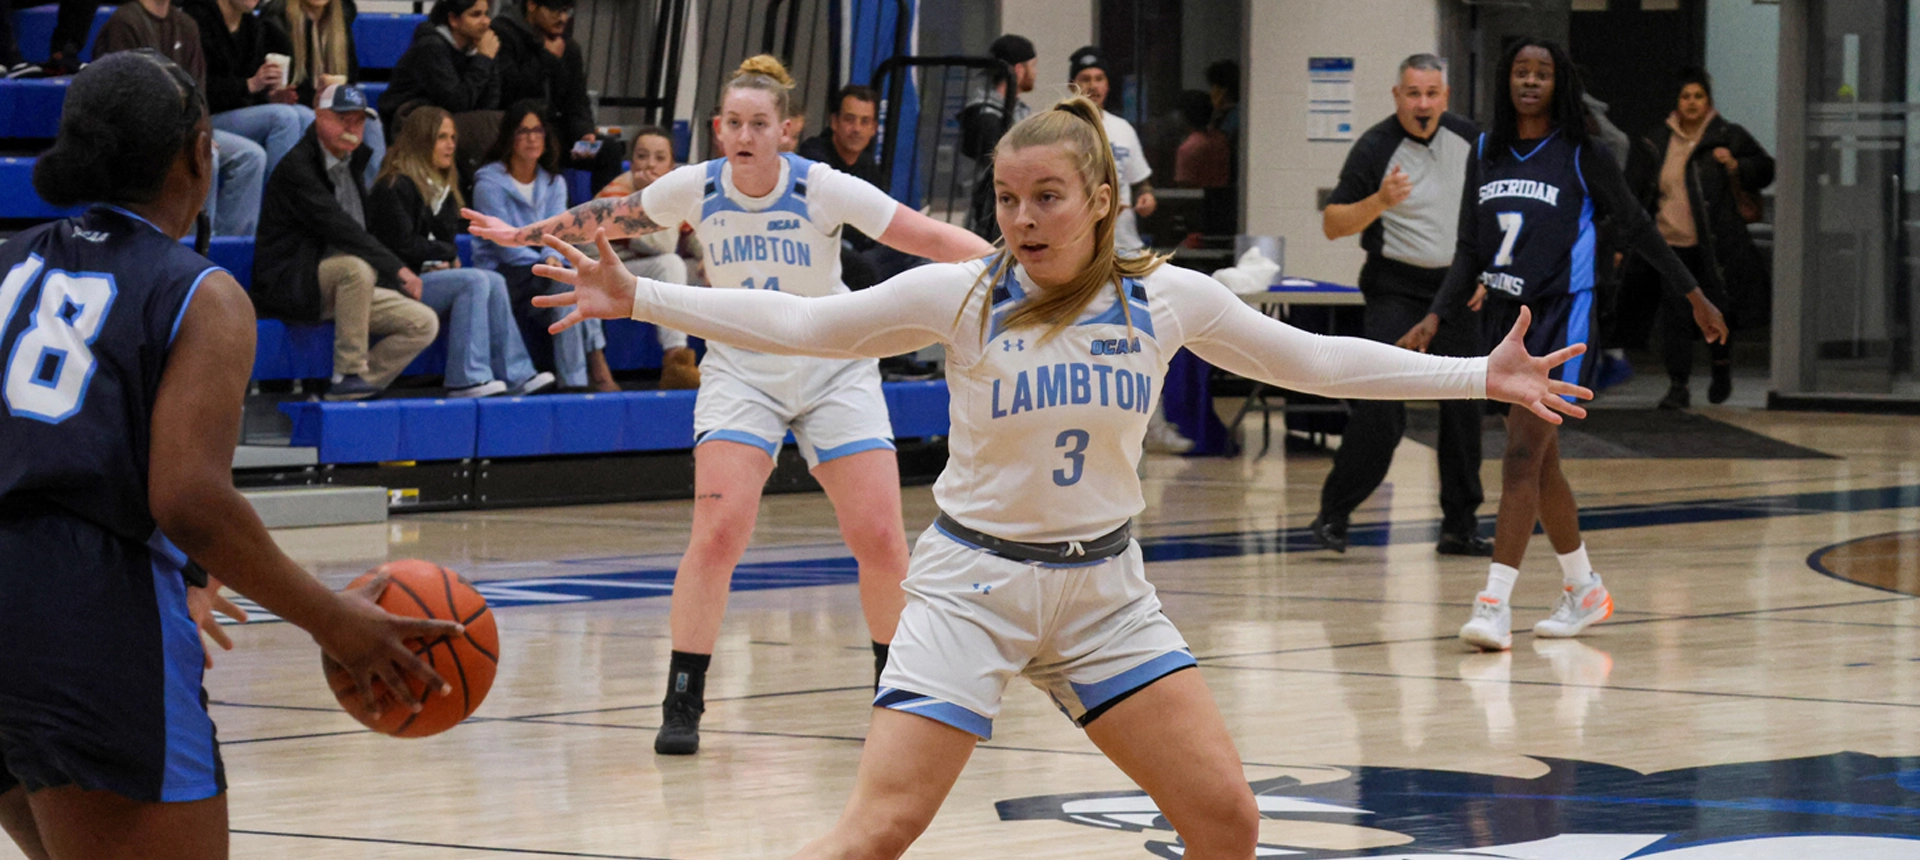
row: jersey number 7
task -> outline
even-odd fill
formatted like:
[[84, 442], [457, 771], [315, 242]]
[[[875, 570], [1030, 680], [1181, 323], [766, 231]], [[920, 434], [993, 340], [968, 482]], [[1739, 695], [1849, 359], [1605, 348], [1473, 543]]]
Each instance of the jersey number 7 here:
[[1512, 252], [1524, 224], [1524, 214], [1520, 212], [1502, 212], [1497, 214], [1497, 222], [1504, 235], [1502, 242], [1493, 262], [1494, 267], [1502, 267], [1511, 265], [1513, 261]]
[[[98, 363], [90, 347], [101, 331], [118, 291], [111, 277], [53, 270], [45, 272], [41, 293], [30, 322], [9, 351], [4, 373], [4, 397], [11, 414], [57, 425], [79, 411]], [[40, 276], [44, 261], [36, 255], [15, 266], [0, 283], [0, 334], [9, 328], [28, 287]]]

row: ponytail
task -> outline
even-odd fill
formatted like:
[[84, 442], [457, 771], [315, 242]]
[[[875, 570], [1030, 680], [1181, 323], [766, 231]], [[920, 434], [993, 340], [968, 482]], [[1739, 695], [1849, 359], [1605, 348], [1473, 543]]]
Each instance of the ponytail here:
[[774, 99], [777, 117], [783, 120], [791, 116], [793, 103], [791, 92], [796, 84], [780, 60], [771, 55], [761, 54], [744, 59], [720, 93], [720, 105], [716, 105], [716, 112], [722, 109], [727, 95], [736, 90], [755, 90], [769, 93]]

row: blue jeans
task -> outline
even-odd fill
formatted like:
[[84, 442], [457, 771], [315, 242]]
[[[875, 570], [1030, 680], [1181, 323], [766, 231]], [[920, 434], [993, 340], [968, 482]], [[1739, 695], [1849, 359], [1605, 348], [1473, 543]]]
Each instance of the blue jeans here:
[[244, 137], [265, 149], [267, 175], [271, 173], [287, 153], [300, 141], [309, 125], [314, 121], [314, 110], [303, 105], [261, 104], [227, 111], [213, 115], [212, 124], [217, 130]]
[[516, 385], [536, 374], [510, 307], [506, 281], [498, 272], [468, 267], [422, 273], [423, 290], [421, 300], [442, 318], [441, 329], [447, 334], [449, 352], [445, 376], [447, 388], [464, 388], [498, 380]]
[[363, 136], [372, 153], [362, 180], [370, 190], [382, 167], [387, 149], [386, 135], [381, 120], [377, 117], [370, 116], [366, 122]]
[[588, 320], [557, 335], [548, 334], [547, 327], [567, 314], [566, 308], [539, 308], [531, 304], [532, 296], [554, 294], [567, 291], [561, 284], [533, 275], [531, 266], [507, 265], [498, 271], [506, 281], [514, 315], [536, 366], [552, 370], [564, 388], [586, 388], [589, 382], [587, 359], [588, 353], [604, 349], [606, 342], [601, 320]]
[[212, 223], [214, 235], [253, 237], [256, 231], [264, 189], [267, 159], [265, 149], [244, 137], [216, 129], [213, 134], [216, 146], [216, 180], [211, 186], [205, 208]]

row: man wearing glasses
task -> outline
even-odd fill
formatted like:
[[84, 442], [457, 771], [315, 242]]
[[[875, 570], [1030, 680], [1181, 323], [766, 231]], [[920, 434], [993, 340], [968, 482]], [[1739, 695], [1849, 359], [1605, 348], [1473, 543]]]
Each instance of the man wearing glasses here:
[[595, 193], [622, 173], [623, 146], [599, 138], [589, 94], [583, 50], [568, 34], [574, 13], [575, 0], [525, 0], [522, 16], [499, 14], [491, 24], [501, 44], [496, 58], [501, 88], [501, 106], [510, 105], [524, 99], [536, 99], [549, 106], [545, 120], [563, 146], [561, 154], [564, 167], [590, 171]]

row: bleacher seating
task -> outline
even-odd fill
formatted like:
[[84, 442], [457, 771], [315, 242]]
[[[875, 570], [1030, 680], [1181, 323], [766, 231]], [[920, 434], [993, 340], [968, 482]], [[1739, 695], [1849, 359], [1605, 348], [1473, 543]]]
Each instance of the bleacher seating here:
[[[694, 391], [635, 391], [612, 394], [574, 394], [474, 400], [386, 400], [358, 403], [293, 402], [280, 406], [294, 421], [291, 445], [317, 448], [320, 463], [339, 464], [622, 453], [692, 448]], [[944, 381], [883, 383], [896, 438], [923, 439], [949, 433], [948, 391]]]
[[[411, 43], [414, 31], [426, 18], [419, 14], [362, 11], [354, 21], [353, 33], [357, 56], [363, 70], [391, 69]], [[48, 4], [15, 10], [14, 15], [16, 38], [26, 60], [38, 63], [48, 60], [50, 41], [57, 17], [57, 4]], [[97, 9], [94, 21], [81, 55], [82, 61], [90, 61], [93, 42], [103, 24], [117, 7], [103, 5]]]

